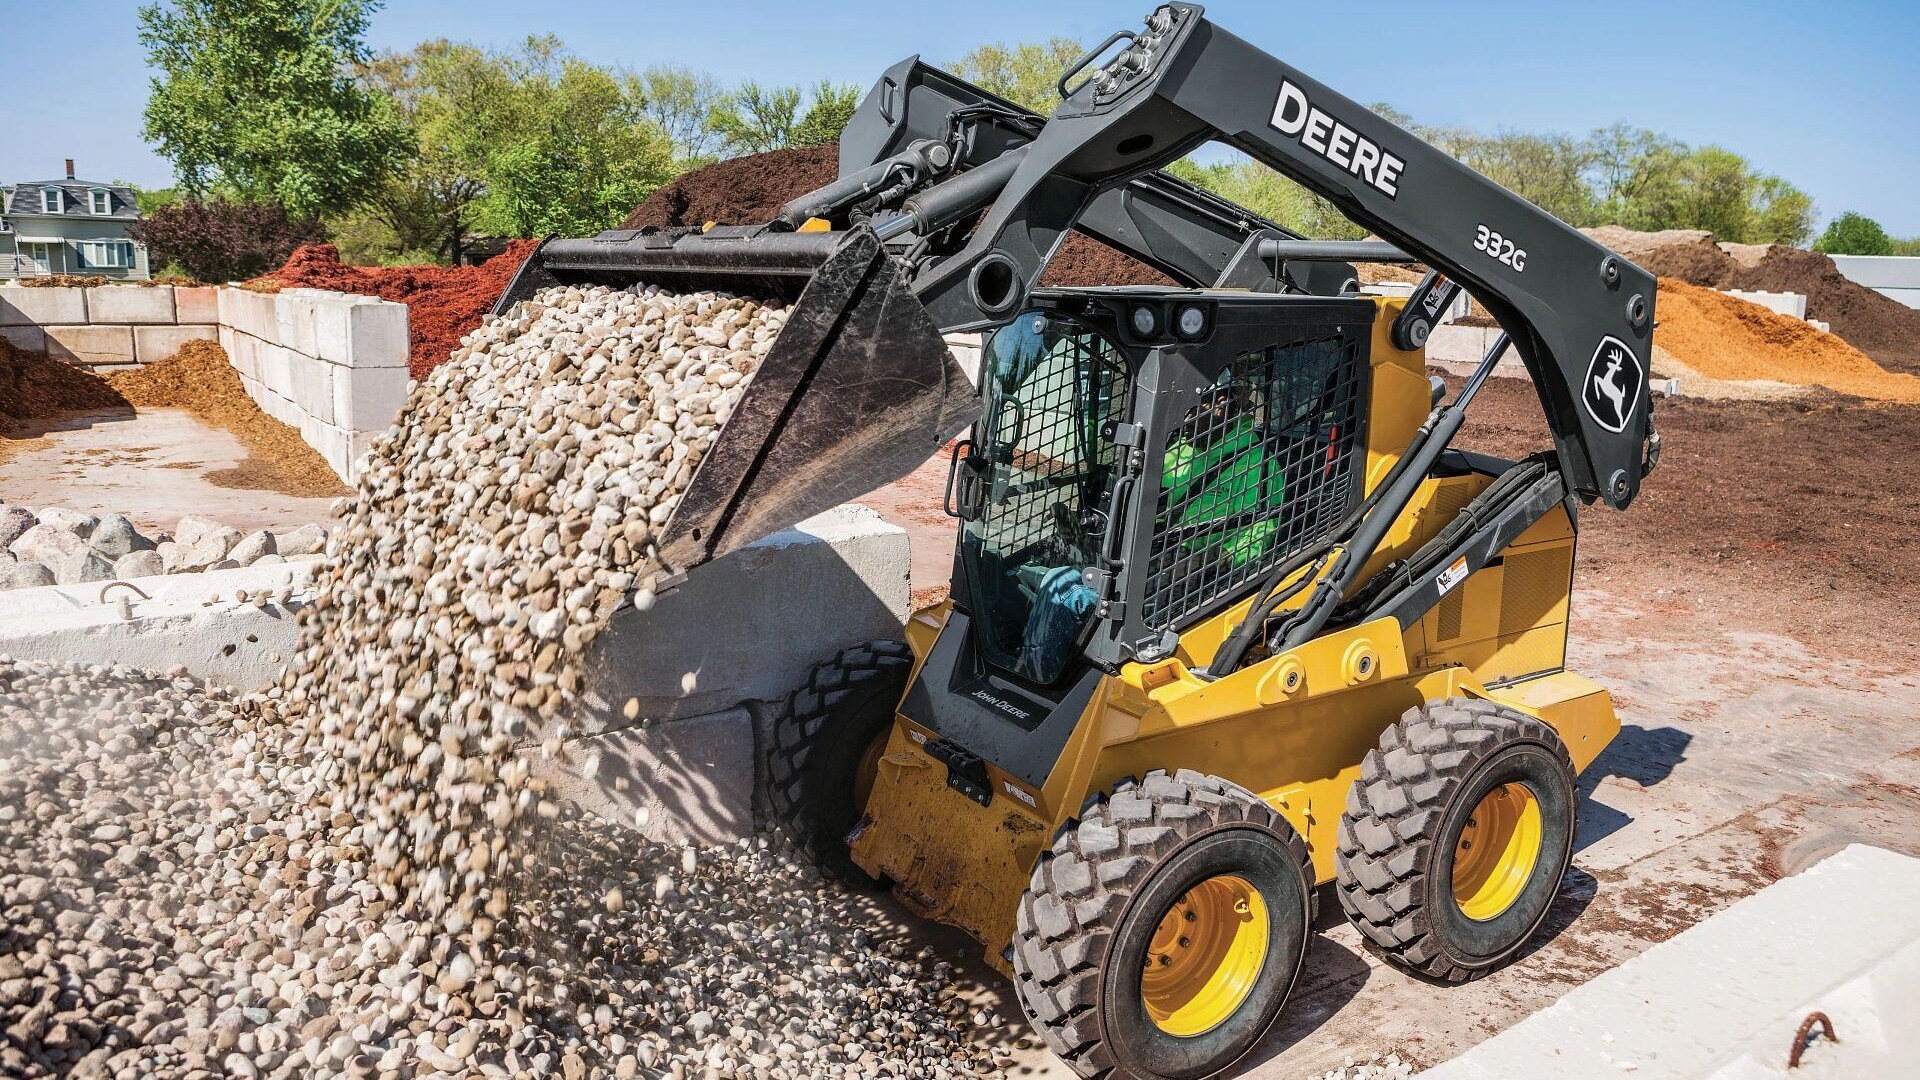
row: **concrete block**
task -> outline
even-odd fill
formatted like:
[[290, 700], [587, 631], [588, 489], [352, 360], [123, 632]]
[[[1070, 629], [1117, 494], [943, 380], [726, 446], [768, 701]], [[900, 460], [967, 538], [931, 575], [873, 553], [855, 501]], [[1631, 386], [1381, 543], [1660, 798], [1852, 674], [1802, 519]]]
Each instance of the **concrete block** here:
[[211, 325], [137, 326], [133, 328], [135, 358], [142, 364], [149, 364], [170, 357], [190, 340], [218, 340], [217, 328]]
[[[1554, 1004], [1422, 1076], [1434, 1080], [1462, 1080], [1546, 1076], [1564, 1080], [1612, 1080], [1622, 1075], [1725, 1080], [1801, 1077], [1907, 1077], [1920, 1050], [1920, 946], [1920, 858], [1853, 844], [1794, 877], [1775, 883], [1570, 992]], [[1786, 1070], [1787, 1052], [1800, 1021], [1815, 1009], [1830, 1016], [1840, 1042], [1813, 1044], [1798, 1071]]]
[[557, 758], [547, 759], [536, 749], [527, 751], [537, 773], [550, 779], [561, 795], [615, 825], [635, 830], [655, 842], [711, 845], [736, 841], [752, 834], [756, 757], [753, 716], [743, 707], [712, 714], [571, 741]]
[[386, 433], [384, 431], [353, 431], [348, 433], [349, 443], [346, 472], [342, 473], [343, 479], [350, 484], [356, 481], [361, 471], [360, 466], [365, 456], [371, 449], [375, 441]]
[[289, 349], [281, 345], [262, 342], [259, 348], [257, 360], [260, 380], [267, 389], [282, 396], [291, 396], [293, 355]]
[[22, 351], [37, 353], [45, 353], [47, 349], [46, 335], [42, 327], [36, 326], [0, 326], [0, 337]]
[[74, 325], [88, 323], [85, 288], [47, 288], [0, 285], [0, 326], [41, 325]]
[[107, 285], [86, 288], [89, 321], [96, 324], [172, 324], [176, 321], [173, 289], [166, 287], [147, 287], [132, 285]]
[[[278, 564], [142, 579], [148, 599], [116, 589], [106, 604], [99, 601], [100, 586], [51, 586], [0, 593], [0, 653], [28, 659], [118, 664], [163, 671], [179, 663], [197, 677], [247, 693], [269, 684], [298, 645], [295, 615], [308, 598], [306, 587], [318, 560], [310, 556]], [[275, 596], [290, 585], [296, 592], [287, 608], [271, 603], [264, 609], [232, 600], [238, 590]], [[122, 597], [130, 602], [129, 617], [123, 619], [115, 602]]]
[[357, 367], [332, 367], [334, 400], [332, 412], [334, 422], [351, 431], [383, 431], [393, 425], [407, 399], [410, 382], [406, 367]]
[[224, 352], [228, 354], [230, 360], [233, 359], [235, 348], [234, 343], [236, 336], [236, 331], [230, 326], [219, 323], [216, 327], [217, 333], [217, 340]]
[[[314, 429], [314, 440], [310, 443], [328, 463], [335, 473], [345, 481], [349, 479], [352, 444], [350, 434], [333, 424], [323, 424]], [[306, 430], [303, 426], [303, 436]]]
[[128, 364], [137, 362], [131, 326], [50, 326], [45, 328], [48, 356], [87, 366], [99, 364]]
[[335, 424], [335, 388], [333, 384], [333, 373], [337, 370], [334, 366], [307, 355], [292, 354], [290, 358], [291, 398], [299, 408], [319, 422], [325, 424]]
[[222, 344], [231, 365], [246, 380], [258, 381], [259, 376], [258, 353], [258, 338], [222, 325], [221, 330]]
[[275, 297], [276, 340], [280, 345], [307, 356], [316, 355], [317, 351], [314, 318], [315, 299], [305, 294], [308, 290], [283, 291]]
[[979, 333], [950, 333], [944, 338], [957, 362], [973, 382], [978, 386], [984, 335]]
[[355, 304], [349, 311], [349, 336], [347, 358], [342, 363], [355, 368], [407, 367], [408, 361], [408, 311], [405, 305], [383, 301]]
[[176, 321], [181, 324], [214, 324], [220, 322], [216, 297], [217, 289], [211, 286], [199, 287], [173, 286]]
[[[715, 712], [746, 701], [780, 699], [804, 678], [811, 665], [861, 641], [900, 635], [908, 610], [909, 553], [906, 533], [863, 506], [849, 503], [696, 569], [643, 613], [630, 608], [616, 614], [582, 661], [584, 714], [574, 720], [573, 731], [595, 735], [632, 726], [621, 711], [628, 699], [638, 699], [640, 719], [666, 720]], [[712, 627], [737, 627], [739, 632], [712, 633]]]
[[1729, 289], [1723, 291], [1727, 294], [1747, 301], [1790, 318], [1801, 320], [1806, 318], [1807, 297], [1800, 293]]

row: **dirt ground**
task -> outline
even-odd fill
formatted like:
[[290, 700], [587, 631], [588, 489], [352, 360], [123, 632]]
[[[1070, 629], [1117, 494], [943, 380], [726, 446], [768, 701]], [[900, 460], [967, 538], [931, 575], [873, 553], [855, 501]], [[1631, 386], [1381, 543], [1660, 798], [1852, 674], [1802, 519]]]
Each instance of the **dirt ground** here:
[[[1296, 994], [1277, 1028], [1240, 1074], [1257, 1080], [1296, 1080], [1397, 1053], [1422, 1068], [1444, 1061], [1553, 1002], [1569, 990], [1766, 885], [1856, 841], [1920, 855], [1920, 584], [1910, 570], [1920, 556], [1920, 477], [1900, 450], [1920, 446], [1920, 407], [1821, 395], [1787, 402], [1661, 401], [1655, 420], [1665, 439], [1661, 464], [1626, 514], [1589, 507], [1583, 514], [1569, 665], [1612, 689], [1624, 730], [1583, 778], [1577, 853], [1548, 925], [1519, 963], [1480, 981], [1453, 989], [1429, 984], [1382, 965], [1328, 902]], [[938, 505], [948, 465], [940, 456], [905, 480], [862, 500], [910, 532], [916, 595], [936, 594], [949, 574], [954, 526]], [[1515, 457], [1546, 445], [1548, 437], [1530, 382], [1494, 378], [1476, 402], [1460, 444]], [[1071, 1073], [1036, 1049], [1015, 1047], [1028, 1031], [1006, 985], [980, 962], [975, 946], [901, 919], [902, 931], [933, 940], [978, 981], [976, 992], [1000, 1017], [1014, 1077], [1064, 1077]]]
[[300, 497], [266, 489], [234, 485], [229, 479], [251, 460], [250, 448], [231, 433], [186, 410], [162, 408], [74, 414], [35, 426], [33, 439], [0, 440], [0, 447], [15, 446], [12, 455], [0, 455], [0, 500], [35, 507], [60, 506], [90, 514], [125, 513], [142, 531], [172, 530], [184, 514], [200, 514], [249, 532], [259, 529], [283, 530], [332, 520], [333, 497]]

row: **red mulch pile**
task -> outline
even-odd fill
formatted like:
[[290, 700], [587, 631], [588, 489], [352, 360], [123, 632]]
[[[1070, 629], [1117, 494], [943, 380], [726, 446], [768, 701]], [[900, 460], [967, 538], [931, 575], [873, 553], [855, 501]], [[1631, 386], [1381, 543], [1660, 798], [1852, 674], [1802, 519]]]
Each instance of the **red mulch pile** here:
[[[837, 145], [771, 151], [723, 161], [685, 174], [653, 193], [621, 224], [626, 229], [702, 226], [709, 222], [732, 225], [751, 225], [769, 222], [785, 203], [837, 178], [839, 153]], [[1174, 282], [1151, 267], [1080, 233], [1071, 234], [1043, 274], [1042, 285], [1077, 286], [1136, 284], [1171, 286]]]
[[331, 244], [304, 245], [295, 250], [283, 267], [251, 284], [274, 288], [315, 288], [375, 296], [408, 305], [410, 373], [420, 379], [444, 362], [466, 334], [476, 328], [537, 244], [531, 240], [511, 241], [506, 251], [478, 267], [407, 266], [366, 267], [344, 264]]

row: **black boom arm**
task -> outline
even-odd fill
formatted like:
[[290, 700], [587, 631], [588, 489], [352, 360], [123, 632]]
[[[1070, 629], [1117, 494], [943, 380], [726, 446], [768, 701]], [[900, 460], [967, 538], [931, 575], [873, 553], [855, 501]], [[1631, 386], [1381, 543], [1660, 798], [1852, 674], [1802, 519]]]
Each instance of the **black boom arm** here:
[[[912, 287], [943, 329], [992, 327], [1019, 309], [1067, 232], [1075, 226], [1143, 255], [1187, 283], [1205, 284], [1205, 267], [1239, 230], [1277, 228], [1266, 222], [1222, 223], [1210, 247], [1127, 233], [1129, 225], [1163, 213], [1191, 217], [1195, 203], [1153, 173], [1210, 140], [1228, 143], [1334, 203], [1346, 216], [1463, 286], [1506, 329], [1532, 375], [1555, 438], [1560, 465], [1570, 491], [1622, 509], [1633, 499], [1646, 468], [1652, 427], [1648, 371], [1656, 294], [1653, 277], [1532, 204], [1324, 85], [1211, 23], [1197, 4], [1171, 3], [1156, 10], [1124, 50], [1099, 67], [1086, 60], [1062, 81], [1066, 99], [1031, 138], [1013, 137], [1020, 154], [965, 246], [924, 266]], [[848, 135], [884, 143], [884, 131], [856, 121]], [[915, 197], [922, 200], [966, 179], [964, 173]]]

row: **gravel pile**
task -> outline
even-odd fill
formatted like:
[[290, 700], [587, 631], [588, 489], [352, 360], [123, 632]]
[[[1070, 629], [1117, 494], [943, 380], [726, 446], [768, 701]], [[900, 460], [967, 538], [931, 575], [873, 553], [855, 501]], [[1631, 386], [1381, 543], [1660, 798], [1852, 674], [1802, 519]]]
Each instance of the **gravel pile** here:
[[144, 535], [122, 514], [95, 515], [58, 507], [41, 509], [0, 503], [0, 591], [57, 584], [73, 585], [275, 563], [322, 553], [329, 535], [322, 526], [310, 525], [279, 533], [263, 530], [247, 534], [211, 519], [194, 516], [183, 517], [173, 532]]
[[[303, 646], [276, 688], [242, 704], [139, 674], [0, 667], [1, 782], [12, 783], [0, 888], [50, 906], [7, 939], [7, 954], [43, 958], [2, 980], [11, 1076], [61, 1072], [78, 1059], [165, 1076], [206, 1069], [261, 1076], [971, 1076], [994, 1068], [943, 968], [863, 930], [859, 910], [770, 837], [704, 853], [613, 836], [545, 797], [527, 755], [564, 754], [581, 653], [618, 606], [651, 604], [652, 539], [785, 320], [785, 311], [719, 295], [553, 288], [480, 329], [415, 392], [399, 428], [378, 443], [303, 619]], [[64, 978], [73, 964], [121, 970], [120, 981]], [[100, 1009], [152, 1015], [138, 1032]]]

